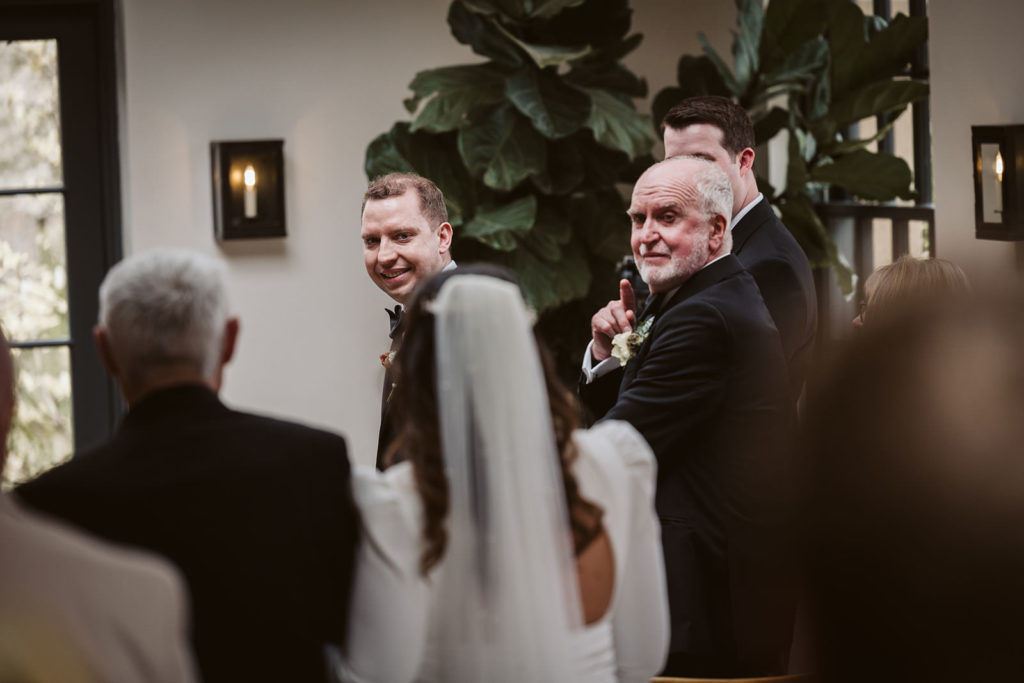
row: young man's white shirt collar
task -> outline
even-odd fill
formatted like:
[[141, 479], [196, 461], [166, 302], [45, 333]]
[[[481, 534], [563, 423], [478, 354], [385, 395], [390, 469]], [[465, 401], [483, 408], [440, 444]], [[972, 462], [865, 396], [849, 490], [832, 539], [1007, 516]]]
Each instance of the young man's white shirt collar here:
[[753, 207], [763, 199], [763, 194], [759, 192], [757, 196], [741, 209], [731, 220], [729, 226], [730, 232], [737, 223], [751, 211]]

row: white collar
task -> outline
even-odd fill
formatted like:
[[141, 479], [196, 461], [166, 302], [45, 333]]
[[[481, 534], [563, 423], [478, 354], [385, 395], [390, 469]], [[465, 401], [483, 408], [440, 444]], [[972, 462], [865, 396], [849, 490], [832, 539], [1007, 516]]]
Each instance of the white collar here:
[[738, 222], [748, 214], [755, 205], [763, 199], [763, 194], [759, 192], [757, 196], [742, 208], [732, 219], [729, 226], [730, 232]]

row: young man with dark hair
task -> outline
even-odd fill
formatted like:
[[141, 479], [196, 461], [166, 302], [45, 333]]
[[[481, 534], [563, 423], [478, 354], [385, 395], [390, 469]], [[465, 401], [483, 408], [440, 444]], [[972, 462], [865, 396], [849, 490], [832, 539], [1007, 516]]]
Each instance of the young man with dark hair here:
[[686, 99], [669, 110], [663, 119], [665, 158], [684, 155], [698, 156], [713, 162], [726, 172], [733, 190], [732, 220], [729, 226], [733, 236], [732, 251], [753, 277], [780, 334], [789, 369], [791, 389], [795, 401], [801, 393], [810, 359], [817, 327], [817, 302], [811, 270], [805, 254], [759, 191], [753, 169], [755, 140], [752, 123], [743, 108], [724, 97], [702, 96]]

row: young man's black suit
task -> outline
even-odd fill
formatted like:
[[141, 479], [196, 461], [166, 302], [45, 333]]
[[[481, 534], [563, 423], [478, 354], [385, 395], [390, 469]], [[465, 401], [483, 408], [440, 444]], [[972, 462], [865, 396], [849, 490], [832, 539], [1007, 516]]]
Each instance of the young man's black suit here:
[[151, 392], [133, 405], [112, 440], [16, 489], [17, 497], [30, 506], [111, 541], [154, 551], [176, 564], [186, 578], [191, 594], [194, 645], [202, 679], [208, 683], [220, 681], [325, 681], [324, 644], [343, 642], [347, 622], [351, 575], [359, 522], [351, 497], [349, 464], [343, 437], [294, 424], [229, 410], [205, 385], [183, 385]]
[[813, 349], [813, 344], [817, 329], [817, 304], [815, 287], [809, 263], [802, 249], [775, 213], [766, 199], [761, 198], [732, 229], [733, 246], [732, 251], [753, 277], [778, 330], [789, 371], [790, 383], [793, 388], [794, 399], [798, 397], [805, 380]]
[[580, 387], [583, 401], [596, 417], [627, 420], [644, 435], [658, 458], [657, 510], [661, 521], [672, 627], [668, 675], [735, 676], [781, 674], [790, 638], [793, 605], [783, 565], [788, 554], [781, 543], [779, 527], [786, 472], [782, 443], [792, 426], [794, 406], [789, 393], [787, 370], [778, 334], [755, 283], [734, 255], [727, 255], [694, 274], [665, 303], [654, 298], [640, 319], [655, 315], [648, 338], [624, 368]]

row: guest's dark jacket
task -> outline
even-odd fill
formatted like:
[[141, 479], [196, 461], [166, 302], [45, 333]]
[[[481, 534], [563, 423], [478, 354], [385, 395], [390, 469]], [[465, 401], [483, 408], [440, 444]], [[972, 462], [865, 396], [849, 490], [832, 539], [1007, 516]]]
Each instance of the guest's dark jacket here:
[[581, 387], [581, 398], [595, 416], [629, 421], [649, 442], [658, 460], [656, 507], [662, 526], [672, 632], [667, 674], [697, 676], [752, 676], [782, 673], [791, 633], [793, 607], [781, 535], [787, 468], [783, 442], [792, 427], [794, 406], [790, 397], [786, 366], [777, 332], [752, 277], [731, 254], [693, 275], [667, 302], [655, 296], [640, 319], [655, 315], [648, 338], [624, 368]]
[[344, 440], [340, 436], [290, 423], [229, 410], [206, 386], [183, 385], [152, 392], [133, 405], [112, 440], [16, 489], [17, 496], [31, 507], [117, 543], [151, 550], [178, 565], [192, 593], [193, 639], [202, 678], [205, 682], [325, 681], [324, 644], [343, 643], [359, 521], [350, 492], [350, 470]]
[[733, 246], [732, 251], [753, 277], [778, 330], [787, 362], [794, 399], [798, 398], [805, 381], [813, 350], [813, 344], [817, 329], [817, 304], [815, 286], [807, 257], [792, 235], [776, 215], [766, 199], [762, 199], [732, 228]]

